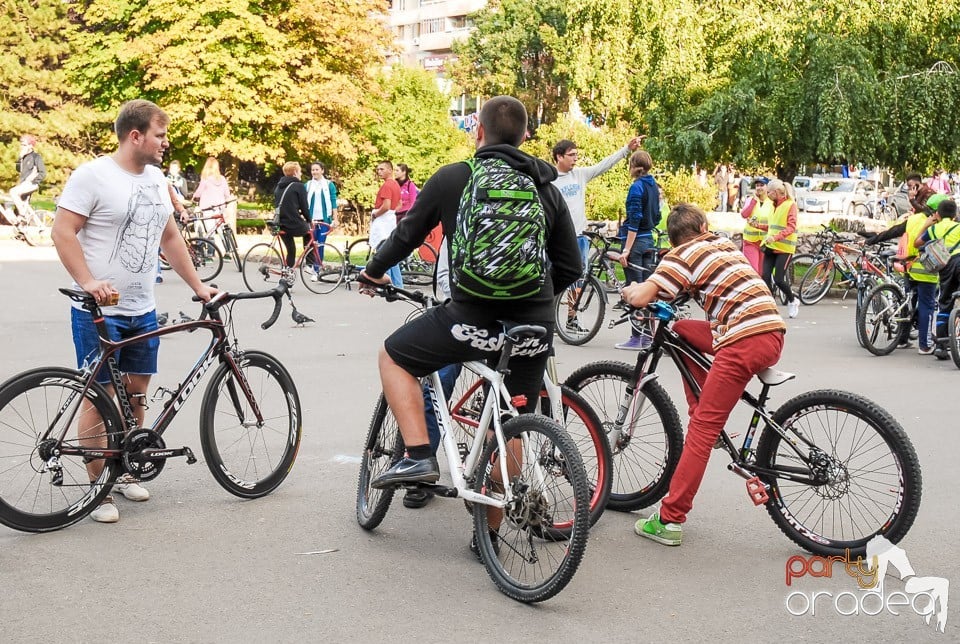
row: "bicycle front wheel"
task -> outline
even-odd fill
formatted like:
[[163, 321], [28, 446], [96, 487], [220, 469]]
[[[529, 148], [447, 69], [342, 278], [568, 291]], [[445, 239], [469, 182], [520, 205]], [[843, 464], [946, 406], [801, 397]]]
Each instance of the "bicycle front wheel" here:
[[429, 244], [425, 242], [423, 245], [416, 250], [401, 263], [401, 272], [404, 284], [409, 284], [417, 286], [430, 286], [433, 282], [435, 262], [428, 262], [420, 253], [426, 248], [425, 256], [437, 258], [439, 253]]
[[866, 348], [866, 340], [859, 322], [860, 314], [866, 300], [866, 296], [879, 284], [879, 280], [873, 275], [866, 275], [859, 279], [863, 280], [857, 283], [857, 294], [855, 314], [854, 320], [857, 340], [860, 346]]
[[606, 296], [600, 282], [591, 275], [578, 282], [581, 286], [568, 288], [555, 298], [555, 309], [556, 333], [565, 343], [577, 346], [584, 344], [595, 337], [603, 323], [606, 304]]
[[801, 302], [806, 305], [811, 305], [815, 304], [825, 297], [833, 283], [834, 277], [834, 261], [829, 257], [820, 260], [811, 266], [805, 273], [798, 286], [798, 296]]
[[360, 238], [350, 243], [347, 249], [347, 258], [351, 264], [356, 265], [362, 268], [367, 264], [374, 254], [374, 250], [371, 246], [368, 238]]
[[[583, 398], [564, 384], [561, 388], [562, 420], [561, 424], [576, 445], [583, 463], [590, 491], [590, 503], [589, 514], [591, 527], [599, 520], [609, 500], [612, 482], [611, 470], [612, 466], [612, 454], [602, 423], [597, 415]], [[552, 417], [548, 392], [544, 389], [540, 393], [544, 415]]]
[[249, 291], [271, 288], [277, 284], [282, 274], [284, 263], [278, 251], [271, 244], [259, 243], [250, 248], [243, 261], [242, 277], [245, 285]]
[[242, 273], [242, 260], [240, 256], [236, 237], [232, 229], [226, 228], [223, 235], [226, 249], [226, 252], [231, 254], [234, 263], [238, 271]]
[[878, 356], [887, 355], [896, 349], [901, 337], [904, 325], [910, 322], [904, 312], [906, 308], [906, 299], [900, 288], [892, 284], [882, 284], [869, 292], [857, 317], [858, 331], [863, 340], [865, 349]]
[[358, 523], [364, 530], [373, 530], [381, 523], [387, 512], [394, 496], [395, 488], [377, 489], [371, 487], [370, 483], [402, 458], [404, 453], [404, 446], [397, 422], [382, 393], [377, 402], [365, 443], [359, 472], [356, 513]]
[[[603, 425], [612, 453], [612, 486], [607, 508], [619, 511], [634, 511], [653, 505], [667, 493], [670, 480], [678, 464], [683, 445], [683, 430], [677, 410], [664, 389], [655, 381], [647, 382], [640, 391], [635, 392], [632, 400], [625, 400], [627, 386], [633, 378], [633, 366], [621, 362], [603, 361], [585, 365], [571, 374], [564, 384], [581, 395], [598, 415]], [[618, 426], [617, 421], [621, 404], [629, 404], [629, 414], [622, 426]]]
[[194, 267], [202, 282], [208, 282], [215, 278], [222, 271], [223, 261], [221, 252], [212, 241], [204, 238], [192, 238], [187, 240], [188, 252]]
[[[60, 368], [39, 368], [13, 377], [0, 387], [0, 523], [17, 530], [32, 532], [43, 532], [63, 528], [79, 521], [97, 507], [108, 494], [120, 469], [119, 460], [92, 459], [88, 465], [81, 456], [63, 454], [62, 450], [69, 448], [120, 449], [124, 427], [112, 399], [100, 385], [94, 384], [82, 395], [86, 378], [78, 371]], [[54, 450], [61, 450], [59, 457], [54, 457]]]
[[243, 377], [239, 379], [227, 362], [220, 365], [207, 387], [201, 407], [200, 433], [202, 449], [207, 465], [217, 482], [230, 493], [243, 498], [257, 498], [267, 495], [279, 486], [289, 473], [295, 460], [301, 440], [302, 416], [299, 396], [293, 380], [283, 365], [270, 355], [259, 351], [245, 351], [236, 363]]
[[559, 593], [574, 576], [585, 551], [589, 528], [589, 487], [576, 445], [554, 421], [540, 415], [526, 414], [507, 420], [503, 425], [506, 453], [501, 453], [496, 439], [488, 441], [481, 459], [474, 490], [478, 493], [501, 499], [505, 498], [505, 486], [501, 479], [500, 459], [505, 457], [512, 500], [503, 510], [476, 505], [473, 512], [475, 536], [482, 560], [490, 576], [501, 592], [516, 600], [529, 603], [543, 601]]
[[[914, 449], [902, 426], [885, 410], [866, 398], [847, 392], [821, 389], [803, 394], [788, 401], [774, 413], [773, 420], [787, 438], [769, 426], [765, 427], [757, 448], [757, 466], [775, 473], [758, 475], [770, 488], [767, 510], [782, 532], [804, 549], [821, 556], [843, 556], [848, 548], [852, 556], [865, 556], [867, 542], [880, 534], [895, 544], [901, 540], [915, 521], [921, 498], [921, 469]], [[809, 476], [811, 483], [779, 477], [776, 473], [778, 469], [793, 476]]]
[[327, 294], [336, 289], [345, 278], [345, 266], [342, 253], [337, 248], [329, 244], [324, 244], [323, 260], [317, 265], [308, 262], [309, 257], [304, 257], [300, 265], [301, 279], [308, 290], [318, 294]]

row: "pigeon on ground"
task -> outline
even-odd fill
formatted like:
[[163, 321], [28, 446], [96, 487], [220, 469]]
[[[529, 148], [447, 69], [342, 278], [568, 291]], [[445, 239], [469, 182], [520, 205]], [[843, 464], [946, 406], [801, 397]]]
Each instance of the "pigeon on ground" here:
[[293, 320], [297, 325], [302, 326], [307, 323], [311, 323], [315, 321], [314, 320], [298, 311], [294, 306], [291, 314]]

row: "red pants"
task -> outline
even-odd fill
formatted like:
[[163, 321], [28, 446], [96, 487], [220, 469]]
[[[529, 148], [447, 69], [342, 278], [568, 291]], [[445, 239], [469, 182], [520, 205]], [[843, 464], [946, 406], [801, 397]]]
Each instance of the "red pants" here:
[[668, 494], [662, 502], [660, 518], [663, 523], [683, 523], [693, 506], [693, 499], [699, 488], [713, 447], [731, 412], [749, 382], [755, 374], [777, 363], [783, 347], [783, 332], [770, 332], [748, 337], [722, 348], [715, 353], [712, 346], [713, 340], [708, 321], [678, 320], [672, 328], [683, 338], [703, 353], [715, 356], [711, 369], [707, 373], [684, 357], [684, 362], [691, 370], [702, 391], [698, 401], [684, 380], [684, 386], [689, 407], [690, 419], [684, 446], [678, 466], [671, 480]]

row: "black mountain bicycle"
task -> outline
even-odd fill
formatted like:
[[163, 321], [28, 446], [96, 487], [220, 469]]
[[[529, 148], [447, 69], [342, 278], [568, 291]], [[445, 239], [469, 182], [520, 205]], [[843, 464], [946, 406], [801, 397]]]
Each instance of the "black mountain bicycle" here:
[[[214, 478], [227, 491], [242, 498], [259, 498], [273, 491], [288, 475], [300, 445], [302, 418], [299, 395], [290, 374], [277, 359], [261, 351], [239, 349], [233, 329], [232, 306], [237, 300], [273, 297], [276, 305], [270, 318], [261, 325], [265, 330], [277, 320], [291, 280], [283, 280], [274, 290], [255, 293], [220, 293], [203, 306], [199, 320], [170, 325], [116, 343], [108, 340], [103, 316], [94, 298], [81, 290], [59, 289], [92, 314], [100, 336], [101, 354], [83, 370], [47, 367], [25, 371], [0, 385], [0, 524], [26, 532], [44, 532], [67, 527], [91, 513], [110, 492], [116, 478], [124, 472], [143, 482], [157, 478], [169, 458], [182, 456], [193, 464], [197, 460], [189, 447], [167, 447], [162, 436], [210, 367], [219, 362], [203, 396], [199, 427], [203, 455]], [[146, 403], [127, 392], [114, 356], [124, 347], [152, 338], [199, 329], [209, 330], [213, 336], [205, 352], [175, 391], [159, 387], [151, 400], [162, 403], [162, 409], [150, 428], [139, 427], [132, 405]], [[106, 368], [117, 396], [115, 401], [95, 379]]]
[[[822, 556], [864, 555], [869, 540], [879, 534], [896, 543], [905, 535], [914, 522], [921, 500], [921, 470], [916, 453], [902, 426], [881, 406], [857, 394], [836, 390], [816, 390], [793, 397], [772, 413], [766, 409], [770, 389], [795, 377], [771, 368], [757, 375], [762, 386], [759, 397], [745, 391], [740, 400], [754, 411], [740, 447], [724, 429], [716, 445], [732, 458], [727, 468], [747, 480], [747, 490], [754, 504], [763, 505], [784, 534], [806, 550]], [[683, 449], [683, 431], [675, 405], [658, 381], [657, 367], [664, 354], [674, 362], [686, 384], [699, 396], [700, 388], [682, 356], [708, 371], [712, 361], [678, 335], [671, 326], [677, 315], [673, 305], [656, 301], [645, 309], [630, 311], [631, 322], [656, 326], [650, 348], [639, 351], [636, 365], [606, 361], [589, 364], [574, 372], [565, 383], [589, 402], [605, 424], [613, 453], [614, 482], [608, 508], [633, 511], [653, 504], [665, 495]]]

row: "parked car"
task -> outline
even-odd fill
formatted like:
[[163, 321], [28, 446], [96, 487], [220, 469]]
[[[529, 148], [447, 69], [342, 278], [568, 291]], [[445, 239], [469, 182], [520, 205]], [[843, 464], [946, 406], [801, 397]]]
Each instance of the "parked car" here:
[[794, 189], [795, 201], [800, 211], [804, 210], [804, 201], [807, 194], [810, 190], [815, 189], [824, 181], [820, 178], [802, 175], [794, 176], [792, 183]]
[[825, 179], [814, 189], [808, 190], [803, 198], [803, 208], [806, 212], [817, 213], [836, 213], [853, 216], [858, 206], [864, 204], [871, 199], [873, 186], [870, 182], [858, 179]]

